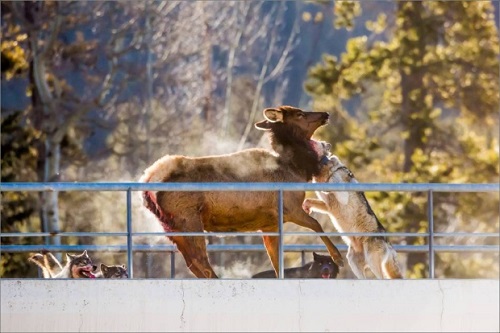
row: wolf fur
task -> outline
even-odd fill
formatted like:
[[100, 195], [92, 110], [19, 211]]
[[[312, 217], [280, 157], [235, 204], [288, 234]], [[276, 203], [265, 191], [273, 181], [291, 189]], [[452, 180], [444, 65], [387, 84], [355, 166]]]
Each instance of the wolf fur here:
[[[313, 252], [313, 261], [309, 262], [302, 266], [298, 267], [288, 268], [284, 270], [284, 278], [315, 278], [334, 279], [338, 276], [339, 269], [338, 265], [332, 260], [330, 256], [321, 255]], [[276, 278], [274, 270], [268, 270], [256, 274], [251, 277], [253, 278]]]
[[[386, 231], [371, 208], [363, 192], [343, 191], [317, 191], [316, 194], [319, 199], [308, 198], [303, 202], [303, 207], [306, 212], [316, 211], [328, 215], [335, 227], [340, 232], [353, 233], [357, 232], [370, 233], [385, 233]], [[378, 279], [396, 279], [403, 278], [397, 259], [397, 254], [388, 240], [382, 236], [342, 236], [343, 241], [348, 245], [347, 259], [353, 272], [359, 279], [366, 278], [365, 268], [369, 268]], [[337, 156], [331, 155], [329, 160], [318, 175], [314, 177], [313, 182], [348, 183], [358, 183], [353, 173], [343, 164]], [[316, 149], [320, 150], [325, 149], [324, 144], [316, 141]]]
[[38, 266], [41, 270], [44, 278], [51, 278], [59, 272], [62, 271], [63, 267], [60, 263], [58, 259], [51, 253], [46, 251], [42, 251], [41, 253], [37, 253], [30, 257], [28, 260]]
[[[29, 258], [29, 261], [35, 264], [42, 269], [44, 278], [96, 278], [92, 271], [95, 271], [97, 267], [93, 265], [92, 260], [88, 255], [86, 249], [82, 254], [76, 255], [68, 254], [66, 255], [67, 261], [66, 265], [62, 266], [57, 259], [50, 252], [38, 253]], [[61, 270], [58, 271], [53, 267], [57, 267]]]
[[108, 266], [102, 263], [101, 263], [100, 267], [100, 271], [96, 274], [96, 278], [117, 279], [128, 278], [128, 274], [125, 265], [114, 265]]

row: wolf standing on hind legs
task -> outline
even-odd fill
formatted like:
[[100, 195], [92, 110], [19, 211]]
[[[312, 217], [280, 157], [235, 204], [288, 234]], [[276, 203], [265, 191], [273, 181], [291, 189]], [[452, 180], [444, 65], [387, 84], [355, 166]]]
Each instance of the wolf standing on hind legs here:
[[[338, 232], [352, 233], [356, 232], [373, 233], [385, 233], [386, 231], [371, 208], [363, 192], [345, 191], [317, 191], [316, 193], [319, 199], [306, 199], [303, 203], [303, 207], [306, 212], [315, 211], [329, 215], [331, 220]], [[341, 236], [348, 247], [347, 258], [352, 271], [359, 279], [366, 278], [365, 269], [368, 266], [378, 279], [398, 279], [403, 278], [397, 259], [397, 255], [389, 241], [384, 236]], [[345, 183], [358, 183], [353, 174], [335, 155], [331, 155], [328, 162], [323, 168], [319, 175], [315, 176], [313, 182]], [[324, 143], [316, 141], [316, 149], [320, 151], [325, 150]]]
[[[191, 157], [175, 155], [166, 155], [146, 169], [140, 181], [147, 182], [309, 182], [321, 169], [318, 155], [312, 146], [311, 137], [319, 127], [327, 124], [330, 116], [326, 112], [308, 112], [289, 106], [281, 106], [277, 108], [269, 108], [262, 111], [265, 119], [255, 124], [256, 129], [268, 132], [273, 150], [253, 148], [218, 156]], [[270, 191], [253, 192], [241, 191], [184, 192], [166, 191], [143, 191], [143, 203], [156, 217], [166, 232], [196, 232], [211, 231], [216, 232], [247, 231], [278, 232], [278, 194]], [[201, 278], [217, 278], [208, 259], [204, 236], [169, 236], [183, 256], [188, 267], [195, 276]], [[283, 195], [283, 220], [322, 233], [323, 229], [317, 220], [305, 213], [301, 206], [305, 196], [305, 191], [286, 191]], [[279, 273], [279, 236], [263, 236], [263, 242], [275, 271]], [[339, 251], [327, 236], [320, 236], [332, 258], [339, 266], [343, 266], [343, 260]]]

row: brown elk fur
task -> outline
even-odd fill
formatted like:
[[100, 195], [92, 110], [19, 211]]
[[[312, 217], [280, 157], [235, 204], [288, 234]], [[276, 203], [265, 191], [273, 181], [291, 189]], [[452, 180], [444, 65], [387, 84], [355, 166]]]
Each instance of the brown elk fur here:
[[[328, 113], [318, 112], [306, 112], [290, 106], [283, 106], [276, 108], [268, 108], [263, 111], [266, 120], [256, 123], [255, 128], [269, 132], [273, 151], [257, 148], [247, 149], [231, 154], [201, 157], [192, 157], [168, 155], [161, 158], [145, 170], [144, 174], [141, 178], [141, 182], [309, 182], [320, 170], [319, 156], [311, 145], [310, 139], [316, 129], [328, 122]], [[201, 232], [205, 231], [220, 232], [253, 232], [257, 231], [278, 232], [278, 194], [274, 192], [223, 191], [203, 192], [184, 192], [160, 191], [156, 193], [144, 190], [143, 195], [144, 204], [159, 220], [166, 232]], [[170, 239], [175, 243], [182, 254], [189, 268], [195, 276], [203, 278], [217, 278], [207, 258], [205, 238], [200, 236], [171, 236]], [[292, 222], [318, 232], [323, 232], [321, 225], [300, 208], [306, 194], [302, 191], [298, 192], [284, 191], [283, 222]], [[263, 241], [275, 271], [279, 271], [278, 254], [279, 238], [275, 236], [263, 236]], [[327, 236], [321, 236], [333, 260], [342, 267], [343, 261], [338, 250]]]

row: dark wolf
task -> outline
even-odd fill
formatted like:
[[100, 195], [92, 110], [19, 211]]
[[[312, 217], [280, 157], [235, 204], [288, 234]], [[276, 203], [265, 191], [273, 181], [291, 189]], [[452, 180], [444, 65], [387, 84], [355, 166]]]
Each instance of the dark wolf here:
[[[334, 263], [330, 256], [320, 255], [314, 252], [313, 253], [313, 258], [314, 260], [308, 263], [303, 266], [299, 267], [288, 268], [284, 270], [284, 278], [299, 278], [304, 279], [315, 278], [334, 279], [338, 276], [339, 269], [338, 265]], [[275, 270], [268, 270], [256, 274], [251, 277], [253, 278], [276, 278]]]

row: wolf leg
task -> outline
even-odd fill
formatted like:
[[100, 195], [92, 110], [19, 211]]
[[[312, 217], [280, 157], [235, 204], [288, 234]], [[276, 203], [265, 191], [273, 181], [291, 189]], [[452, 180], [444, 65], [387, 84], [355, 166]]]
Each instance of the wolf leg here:
[[393, 249], [385, 240], [379, 239], [371, 239], [367, 244], [365, 248], [365, 255], [367, 259], [369, 266], [372, 271], [377, 277], [379, 279], [390, 279], [403, 278], [396, 260], [396, 254]]
[[358, 279], [366, 279], [365, 270], [366, 265], [364, 253], [362, 252], [356, 252], [353, 247], [349, 246], [348, 251], [346, 256], [350, 267], [351, 267], [351, 269]]
[[391, 245], [386, 243], [386, 255], [384, 260], [382, 264], [382, 269], [385, 277], [389, 279], [403, 279], [403, 277], [399, 264], [397, 260], [397, 255]]

